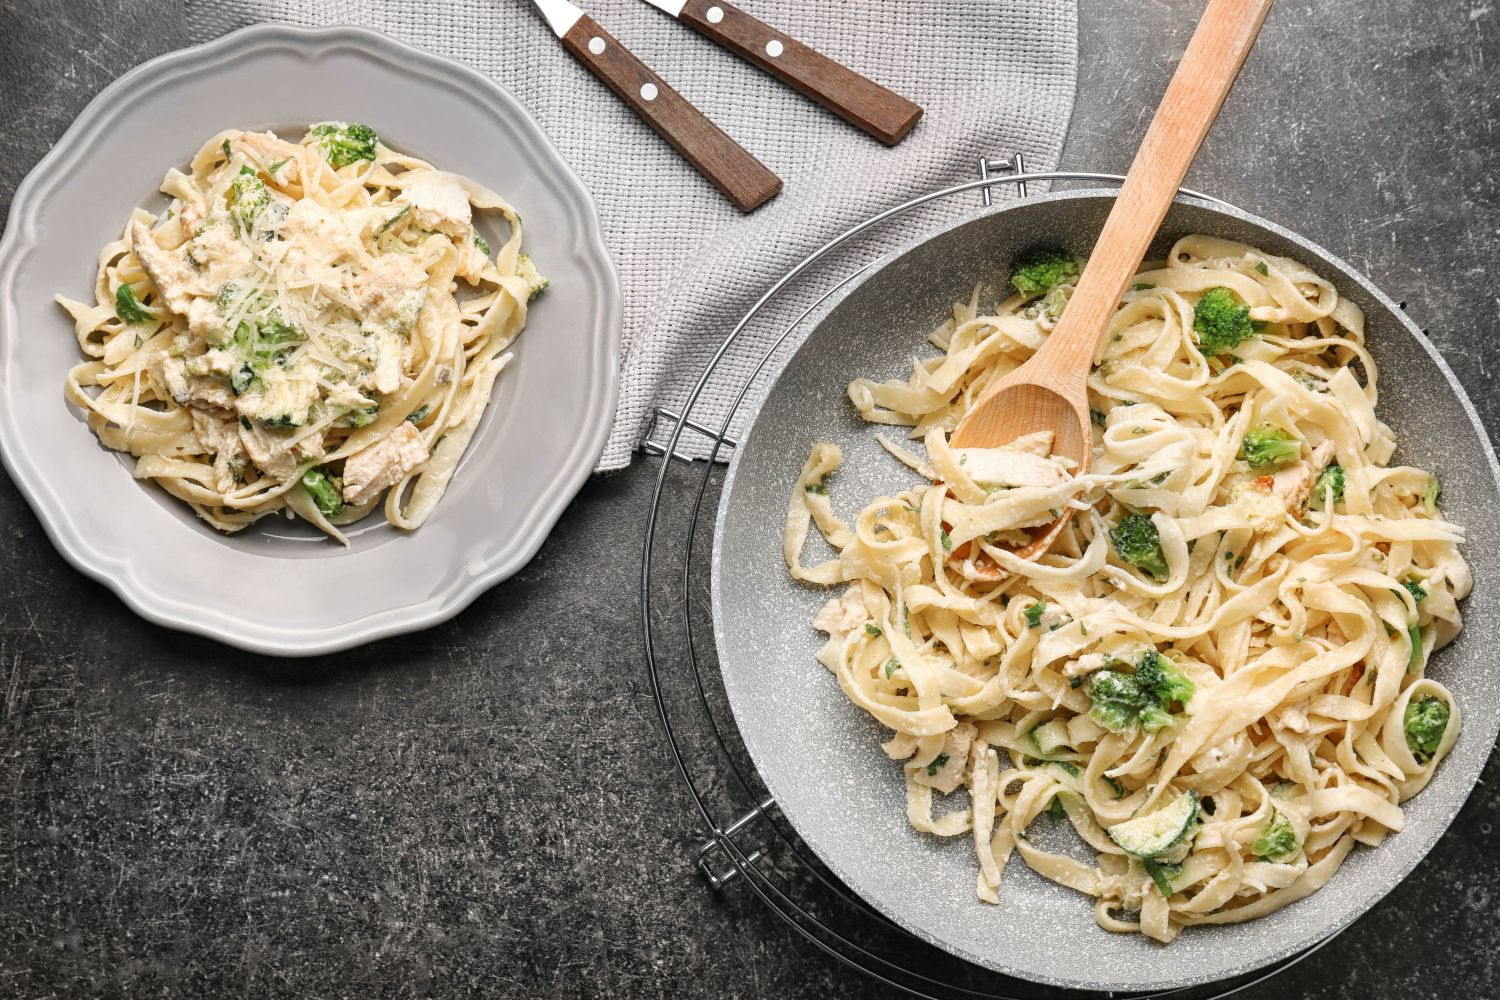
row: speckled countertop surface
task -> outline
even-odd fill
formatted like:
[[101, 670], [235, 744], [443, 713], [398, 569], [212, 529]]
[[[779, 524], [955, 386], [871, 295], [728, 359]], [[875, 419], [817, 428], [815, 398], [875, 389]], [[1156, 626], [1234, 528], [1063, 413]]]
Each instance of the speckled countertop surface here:
[[[794, 938], [741, 892], [710, 893], [685, 861], [696, 830], [667, 764], [641, 661], [638, 622], [639, 531], [657, 467], [645, 459], [623, 474], [589, 484], [532, 565], [444, 627], [317, 661], [273, 662], [149, 626], [60, 560], [10, 483], [0, 490], [0, 996], [822, 997], [880, 995]], [[1491, 359], [1499, 300], [1487, 275], [1500, 248], [1500, 7], [1483, 0], [1280, 2], [1189, 183], [1291, 227], [1353, 262], [1407, 307], [1454, 365], [1493, 432], [1500, 431], [1500, 372]], [[1497, 764], [1449, 832], [1412, 878], [1317, 956], [1241, 996], [1257, 998], [1500, 998]], [[131, 65], [186, 43], [174, 0], [0, 0], [0, 204], [94, 93]], [[1079, 98], [1065, 164], [1122, 172], [1191, 28], [1188, 3], [1083, 0]]]

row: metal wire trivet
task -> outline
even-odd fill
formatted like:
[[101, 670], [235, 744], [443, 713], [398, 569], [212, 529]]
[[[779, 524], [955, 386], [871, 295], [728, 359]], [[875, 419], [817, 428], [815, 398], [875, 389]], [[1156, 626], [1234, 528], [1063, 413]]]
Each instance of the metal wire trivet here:
[[[643, 449], [664, 456], [646, 520], [642, 572], [642, 621], [650, 685], [676, 771], [696, 812], [700, 838], [691, 860], [712, 891], [743, 887], [800, 937], [836, 961], [889, 988], [926, 1000], [1057, 1000], [1087, 996], [1223, 1000], [1272, 977], [1321, 948], [1331, 937], [1293, 956], [1258, 971], [1218, 983], [1158, 992], [1088, 994], [1035, 984], [978, 967], [916, 937], [867, 904], [829, 872], [781, 816], [744, 750], [720, 685], [709, 610], [709, 556], [725, 454], [737, 445], [728, 428], [760, 379], [773, 377], [792, 337], [828, 299], [870, 269], [873, 257], [835, 280], [764, 348], [735, 390], [734, 403], [716, 428], [693, 415], [709, 383], [727, 377], [721, 369], [753, 322], [793, 283], [814, 280], [813, 266], [891, 220], [937, 200], [977, 190], [988, 207], [993, 186], [1008, 185], [1024, 198], [1029, 182], [1078, 181], [1118, 184], [1119, 175], [1060, 171], [1027, 174], [1021, 153], [1004, 160], [979, 159], [979, 178], [923, 195], [864, 220], [820, 247], [786, 272], [738, 321], [696, 382], [681, 413], [657, 409]], [[700, 463], [680, 447], [687, 432], [701, 437], [708, 459]], [[1223, 205], [1221, 200], [1183, 188], [1184, 194]], [[666, 426], [664, 442], [656, 433]]]

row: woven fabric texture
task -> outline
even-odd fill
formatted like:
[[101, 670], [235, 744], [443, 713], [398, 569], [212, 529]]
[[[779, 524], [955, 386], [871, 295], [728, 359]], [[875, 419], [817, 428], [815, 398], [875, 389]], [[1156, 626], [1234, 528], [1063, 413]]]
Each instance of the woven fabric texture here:
[[[744, 216], [564, 51], [527, 0], [187, 0], [189, 30], [197, 42], [266, 19], [309, 25], [353, 24], [372, 28], [477, 68], [513, 92], [538, 120], [594, 193], [624, 291], [621, 390], [615, 425], [598, 467], [601, 472], [629, 464], [658, 405], [679, 410], [706, 363], [746, 308], [806, 253], [866, 217], [916, 195], [975, 177], [977, 158], [1024, 153], [1029, 170], [1055, 167], [1071, 114], [1076, 68], [1075, 0], [741, 0], [739, 7], [921, 104], [926, 116], [900, 145], [889, 149], [641, 0], [587, 0], [587, 12], [785, 180], [782, 194], [750, 216]], [[812, 287], [785, 295], [745, 335], [692, 409], [694, 419], [718, 427], [755, 360], [780, 329], [775, 320], [797, 316], [817, 295]], [[941, 202], [903, 223], [929, 225], [976, 207], [977, 197]]]

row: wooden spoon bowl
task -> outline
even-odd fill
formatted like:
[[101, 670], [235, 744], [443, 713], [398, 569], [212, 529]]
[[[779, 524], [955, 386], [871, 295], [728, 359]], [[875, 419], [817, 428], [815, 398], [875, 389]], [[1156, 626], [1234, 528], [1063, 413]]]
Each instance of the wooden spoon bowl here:
[[[1034, 356], [986, 391], [956, 428], [951, 442], [955, 447], [989, 448], [1002, 446], [1029, 432], [1050, 431], [1054, 433], [1054, 453], [1074, 460], [1076, 475], [1088, 471], [1092, 447], [1092, 429], [1087, 400], [1087, 379], [1100, 337], [1109, 324], [1128, 281], [1133, 277], [1253, 44], [1273, 0], [1210, 0], [1156, 113], [1076, 287], [1055, 329]], [[1065, 507], [1060, 517], [1042, 529], [1015, 554], [1030, 559], [1046, 552], [1069, 522], [1072, 510]]]

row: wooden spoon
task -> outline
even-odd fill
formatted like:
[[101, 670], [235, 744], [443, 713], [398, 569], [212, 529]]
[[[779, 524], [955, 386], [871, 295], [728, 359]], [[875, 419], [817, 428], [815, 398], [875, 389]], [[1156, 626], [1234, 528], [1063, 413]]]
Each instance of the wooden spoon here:
[[[1077, 462], [1076, 475], [1088, 471], [1092, 447], [1087, 382], [1097, 344], [1166, 213], [1255, 40], [1273, 0], [1210, 0], [1163, 98], [1078, 283], [1055, 329], [1032, 358], [989, 388], [955, 429], [950, 443], [956, 447], [997, 447], [1038, 431], [1054, 431], [1054, 452]], [[1028, 560], [1040, 556], [1051, 546], [1071, 518], [1072, 508], [1064, 507], [1062, 514], [1015, 554]]]

